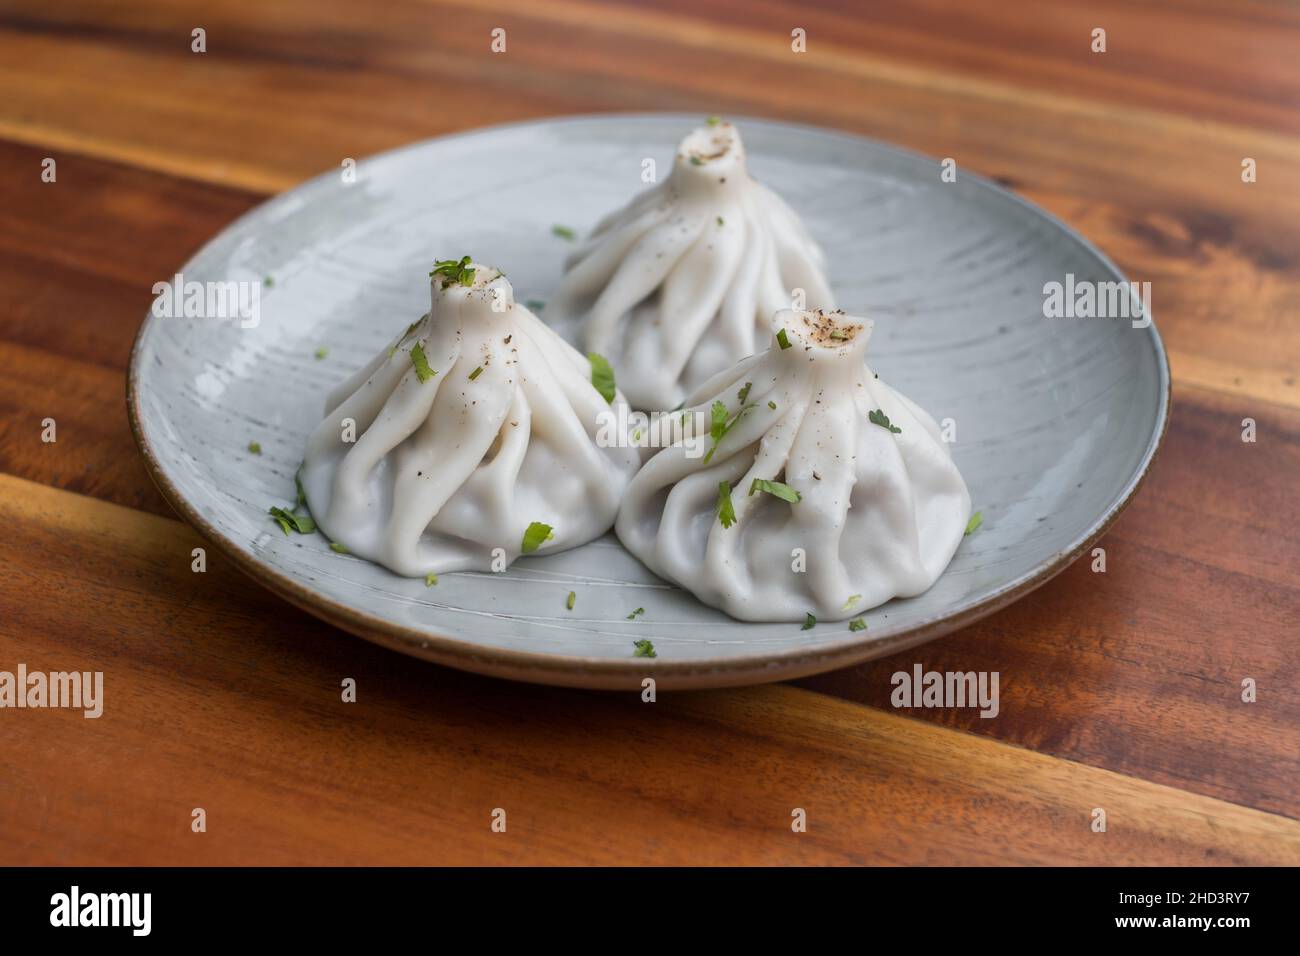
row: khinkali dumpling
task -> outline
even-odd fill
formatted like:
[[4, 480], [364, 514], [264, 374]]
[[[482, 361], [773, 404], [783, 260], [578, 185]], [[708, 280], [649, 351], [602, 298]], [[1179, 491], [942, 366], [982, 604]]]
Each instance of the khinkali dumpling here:
[[547, 307], [547, 319], [563, 327], [580, 322], [584, 347], [609, 359], [632, 406], [645, 411], [673, 409], [704, 380], [758, 350], [769, 334], [770, 316], [792, 304], [795, 289], [803, 289], [803, 307], [833, 309], [834, 303], [824, 273], [824, 256], [795, 213], [777, 195], [750, 177], [740, 136], [731, 123], [719, 122], [693, 131], [680, 143], [669, 178], [603, 219], [567, 263], [567, 274]]
[[802, 621], [808, 612], [823, 620], [843, 620], [898, 596], [916, 596], [930, 587], [944, 570], [963, 537], [971, 508], [968, 491], [931, 416], [876, 378], [863, 359], [873, 322], [839, 313], [784, 311], [775, 316], [772, 346], [714, 377], [700, 388], [683, 411], [691, 421], [712, 422], [709, 441], [681, 441], [653, 456], [630, 483], [615, 526], [619, 539], [650, 569], [738, 619], [759, 621]]
[[[352, 552], [407, 576], [471, 569], [488, 570], [503, 557], [511, 562], [522, 552], [551, 553], [588, 542], [610, 529], [624, 489], [640, 462], [638, 450], [624, 442], [597, 443], [596, 436], [615, 411], [593, 384], [591, 364], [515, 300], [511, 285], [500, 271], [466, 259], [438, 263], [431, 275], [432, 309], [327, 398], [326, 417], [310, 436], [301, 479], [312, 515], [325, 534]], [[347, 419], [355, 421], [354, 441], [348, 442]], [[613, 403], [624, 403], [608, 386]]]

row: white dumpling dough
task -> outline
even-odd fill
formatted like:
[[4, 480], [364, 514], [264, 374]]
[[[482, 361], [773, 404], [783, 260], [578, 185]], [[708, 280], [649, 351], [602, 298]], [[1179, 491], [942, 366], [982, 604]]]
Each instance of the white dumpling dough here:
[[[823, 253], [785, 201], [749, 176], [742, 140], [733, 124], [722, 122], [695, 130], [679, 146], [670, 176], [597, 224], [593, 233], [568, 260], [566, 276], [547, 307], [546, 319], [562, 328], [578, 325], [585, 348], [608, 358], [633, 408], [645, 411], [673, 409], [704, 380], [758, 350], [768, 338], [771, 315], [794, 304], [811, 309], [835, 308], [826, 278]], [[794, 299], [794, 289], [803, 289], [803, 302]]]
[[[705, 382], [684, 411], [708, 430], [712, 405], [721, 401], [731, 424], [708, 458], [682, 441], [652, 456], [628, 487], [615, 527], [619, 538], [648, 568], [736, 618], [751, 621], [802, 621], [808, 612], [823, 620], [844, 620], [894, 598], [921, 594], [939, 578], [962, 540], [970, 511], [970, 496], [932, 417], [874, 376], [864, 359], [873, 322], [843, 313], [783, 311], [774, 318], [774, 330], [784, 330], [788, 349], [774, 335], [770, 348]], [[765, 491], [749, 494], [755, 478], [781, 482], [802, 496], [793, 504]], [[728, 482], [736, 522], [724, 528], [719, 516], [720, 482]], [[898, 433], [871, 421], [873, 410], [887, 417]], [[794, 571], [799, 552], [802, 548], [807, 570]]]
[[[553, 535], [535, 553], [544, 554], [578, 546], [610, 529], [625, 487], [640, 463], [639, 452], [624, 442], [596, 442], [603, 422], [616, 412], [592, 384], [589, 361], [514, 300], [511, 285], [498, 270], [475, 263], [471, 286], [433, 275], [431, 310], [328, 397], [325, 418], [310, 436], [301, 477], [310, 510], [322, 532], [354, 553], [408, 577], [468, 569], [492, 570], [494, 548], [512, 562], [521, 552], [526, 529], [534, 522], [551, 525]], [[421, 382], [412, 355], [417, 344], [434, 374]], [[355, 420], [355, 442], [345, 442], [344, 419]]]

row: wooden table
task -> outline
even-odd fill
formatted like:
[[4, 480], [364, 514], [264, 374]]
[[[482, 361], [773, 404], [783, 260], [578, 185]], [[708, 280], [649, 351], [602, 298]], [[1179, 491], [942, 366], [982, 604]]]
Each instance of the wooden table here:
[[[1300, 7], [1263, 0], [838, 3], [548, 0], [390, 0], [5, 2], [0, 12], [0, 670], [104, 670], [107, 702], [98, 721], [64, 710], [0, 710], [0, 863], [154, 864], [317, 863], [1300, 863], [1300, 117]], [[211, 551], [207, 575], [190, 573], [195, 533], [173, 516], [151, 484], [128, 433], [122, 387], [129, 346], [159, 282], [224, 225], [269, 195], [353, 157], [468, 127], [553, 114], [651, 109], [765, 115], [850, 130], [958, 161], [1054, 212], [1095, 241], [1134, 278], [1150, 281], [1174, 376], [1174, 412], [1163, 452], [1141, 494], [1107, 537], [1108, 572], [1094, 575], [1086, 559], [1014, 606], [962, 632], [901, 656], [788, 685], [640, 699], [509, 684], [414, 662], [338, 632], [276, 599]], [[917, 662], [929, 669], [999, 671], [1002, 713], [988, 721], [967, 710], [893, 710], [889, 675]], [[340, 701], [341, 678], [357, 679], [358, 703]], [[506, 53], [489, 52], [492, 28], [507, 29]], [[507, 832], [491, 832], [493, 808], [507, 809]], [[806, 809], [807, 833], [791, 832], [792, 809]], [[793, 28], [806, 30], [807, 53], [791, 53]], [[1107, 52], [1091, 52], [1093, 28], [1106, 29]], [[43, 419], [57, 420], [57, 443], [42, 442]], [[191, 52], [193, 28], [206, 30], [206, 53]], [[1107, 811], [1107, 832], [1092, 832], [1093, 808]], [[1245, 417], [1257, 422], [1257, 442], [1240, 441]], [[191, 832], [195, 807], [207, 811], [207, 832]], [[1255, 159], [1257, 182], [1242, 182], [1243, 157]], [[41, 182], [44, 158], [56, 159], [57, 181]], [[1258, 701], [1242, 702], [1243, 679], [1257, 682]]]

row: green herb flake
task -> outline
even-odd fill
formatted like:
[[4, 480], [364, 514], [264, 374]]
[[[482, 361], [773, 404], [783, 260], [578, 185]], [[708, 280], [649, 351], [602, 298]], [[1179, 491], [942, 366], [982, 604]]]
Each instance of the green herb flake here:
[[728, 432], [753, 405], [745, 405], [739, 409], [735, 416], [729, 418], [726, 404], [716, 399], [711, 406], [711, 416], [710, 433], [713, 443], [702, 462], [707, 465], [711, 459], [719, 444]]
[[726, 225], [722, 216], [716, 216], [716, 222], [719, 227]]
[[272, 275], [268, 275], [264, 277], [263, 282], [264, 287], [270, 288], [274, 286], [275, 281]]
[[862, 598], [862, 594], [852, 594], [846, 601], [842, 607], [843, 610], [848, 610], [857, 604]]
[[738, 400], [740, 404], [744, 405], [752, 386], [752, 382], [746, 382], [742, 388], [738, 391]]
[[437, 374], [430, 366], [422, 347], [418, 342], [410, 349], [410, 357], [418, 379], [421, 384]]
[[767, 404], [768, 408], [772, 410], [776, 410], [777, 406], [775, 402], [769, 400]]
[[851, 632], [856, 632], [866, 630], [867, 626], [863, 618], [859, 617], [850, 621], [848, 627]]
[[330, 543], [330, 549], [335, 552], [341, 554], [349, 554], [351, 553], [347, 546], [339, 542], [335, 541]]
[[425, 575], [425, 583], [426, 587], [431, 587], [437, 585], [438, 581], [438, 577], [436, 573], [431, 572]]
[[721, 121], [720, 117], [716, 116], [709, 116], [706, 121], [707, 125], [710, 127], [714, 127], [718, 125]]
[[779, 346], [781, 350], [785, 350], [791, 347], [786, 329], [783, 328], [778, 331], [776, 338]]
[[310, 534], [316, 530], [316, 525], [310, 514], [301, 514], [274, 506], [267, 510], [286, 535], [292, 530], [302, 534]]
[[552, 226], [552, 234], [568, 241], [574, 241], [577, 236], [575, 230], [569, 227], [557, 224]]
[[458, 260], [451, 259], [435, 261], [433, 269], [429, 273], [430, 278], [440, 278], [443, 290], [456, 283], [465, 287], [473, 286], [477, 269], [469, 267], [472, 258], [467, 255]]
[[255, 441], [250, 441], [247, 447], [247, 450], [254, 455], [262, 455], [262, 448], [259, 442]]
[[527, 528], [523, 536], [521, 548], [522, 553], [527, 554], [535, 552], [547, 541], [551, 540], [554, 536], [552, 526], [539, 522], [531, 522]]
[[545, 306], [545, 301], [534, 299], [530, 299], [525, 302], [525, 307], [534, 312], [539, 312], [543, 310]]
[[475, 380], [480, 376], [483, 371], [483, 366], [478, 366], [469, 374], [468, 378], [471, 382]]
[[976, 511], [969, 520], [964, 533], [967, 536], [971, 534], [981, 526], [983, 522], [982, 511]]
[[616, 395], [615, 375], [611, 365], [604, 357], [594, 352], [589, 352], [588, 356], [591, 369], [591, 382], [600, 395], [605, 399], [607, 403], [612, 405]]
[[322, 360], [328, 357], [329, 351], [328, 347], [318, 347], [314, 353], [314, 357], [318, 360]]
[[700, 166], [704, 164], [702, 159], [698, 156], [692, 154], [689, 159], [691, 164], [696, 166]]
[[731, 489], [728, 481], [720, 481], [717, 508], [718, 519], [725, 530], [737, 521], [731, 496]]
[[576, 601], [576, 593], [571, 590], [568, 594], [566, 602], [566, 608], [571, 611], [574, 609]]
[[870, 422], [886, 429], [895, 434], [901, 433], [901, 428], [892, 424], [889, 418], [884, 414], [882, 410], [877, 409], [869, 411], [868, 417]]
[[806, 613], [804, 623], [801, 628], [801, 630], [809, 630], [816, 626], [817, 620], [815, 616], [811, 613]]
[[299, 469], [295, 472], [295, 487], [296, 491], [295, 510], [306, 507], [307, 502], [305, 493], [301, 479], [302, 466], [300, 465]]
[[715, 446], [725, 433], [729, 414], [726, 405], [722, 401], [718, 400], [712, 403], [711, 410], [711, 419], [710, 434]]
[[653, 658], [658, 657], [653, 644], [650, 640], [641, 639], [633, 642], [635, 647], [634, 656], [636, 657]]
[[642, 607], [638, 607], [632, 612], [627, 616], [627, 620], [632, 620], [645, 613], [645, 609]]
[[801, 501], [801, 496], [800, 492], [781, 482], [757, 478], [753, 480], [748, 495], [752, 496], [757, 492], [762, 491], [788, 502], [793, 503]]

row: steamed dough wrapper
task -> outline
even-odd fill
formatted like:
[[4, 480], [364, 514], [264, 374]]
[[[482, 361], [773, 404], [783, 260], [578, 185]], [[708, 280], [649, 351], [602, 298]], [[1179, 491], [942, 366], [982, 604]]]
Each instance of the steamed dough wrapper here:
[[[469, 268], [431, 276], [432, 310], [329, 396], [325, 418], [310, 436], [301, 478], [312, 514], [323, 533], [352, 552], [408, 577], [461, 570], [493, 570], [494, 548], [512, 562], [524, 549], [524, 536], [533, 523], [551, 525], [551, 538], [539, 541], [538, 554], [579, 546], [605, 533], [612, 525], [623, 490], [640, 462], [636, 448], [598, 445], [601, 423], [617, 412], [592, 384], [590, 363], [514, 300], [511, 285], [497, 269], [469, 263]], [[355, 420], [355, 442], [345, 442], [344, 419]]]
[[[725, 416], [726, 428], [709, 456], [681, 441], [652, 457], [629, 485], [615, 527], [622, 543], [653, 571], [740, 620], [801, 622], [809, 611], [822, 621], [846, 619], [894, 598], [918, 595], [934, 585], [964, 536], [971, 498], [932, 417], [874, 376], [864, 359], [872, 322], [842, 314], [785, 311], [775, 316], [772, 346], [706, 382], [684, 410], [697, 422]], [[734, 520], [724, 527], [721, 482], [728, 483]], [[797, 572], [798, 548], [802, 550], [807, 570]], [[777, 482], [764, 491], [755, 481]]]
[[645, 411], [673, 409], [703, 381], [762, 348], [769, 335], [771, 315], [791, 306], [795, 289], [802, 289], [806, 308], [834, 308], [821, 251], [787, 203], [748, 174], [743, 144], [735, 127], [725, 122], [695, 130], [679, 145], [670, 177], [600, 222], [589, 239], [570, 257], [565, 278], [547, 308], [547, 320], [567, 324], [580, 321], [584, 347], [609, 358], [632, 407]]

